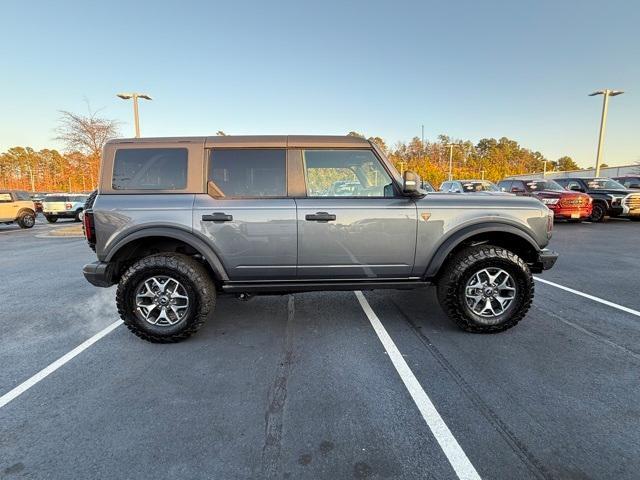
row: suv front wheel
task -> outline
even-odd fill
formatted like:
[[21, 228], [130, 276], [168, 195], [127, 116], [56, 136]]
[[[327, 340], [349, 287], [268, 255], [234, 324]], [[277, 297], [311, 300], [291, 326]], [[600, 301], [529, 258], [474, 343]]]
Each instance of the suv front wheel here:
[[444, 311], [463, 330], [475, 333], [494, 333], [506, 330], [514, 326], [525, 316], [531, 305], [534, 294], [534, 280], [526, 263], [514, 253], [503, 248], [489, 245], [480, 245], [467, 248], [459, 252], [443, 266], [444, 272], [438, 281], [438, 299]]
[[202, 327], [209, 313], [215, 306], [215, 287], [206, 269], [199, 262], [185, 255], [172, 253], [159, 253], [141, 259], [128, 268], [120, 280], [116, 294], [116, 300], [119, 313], [124, 322], [131, 331], [142, 339], [156, 343], [172, 343], [186, 339]]

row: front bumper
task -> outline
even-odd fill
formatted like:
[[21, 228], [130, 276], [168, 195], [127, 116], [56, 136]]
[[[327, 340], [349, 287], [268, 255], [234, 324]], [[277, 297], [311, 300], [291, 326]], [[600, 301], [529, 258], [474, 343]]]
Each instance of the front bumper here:
[[538, 258], [534, 263], [530, 265], [530, 270], [534, 273], [541, 273], [545, 270], [552, 268], [557, 260], [559, 255], [558, 253], [547, 249], [542, 249], [538, 254]]
[[114, 284], [112, 272], [112, 263], [97, 261], [83, 266], [83, 274], [88, 282], [97, 287], [108, 287]]

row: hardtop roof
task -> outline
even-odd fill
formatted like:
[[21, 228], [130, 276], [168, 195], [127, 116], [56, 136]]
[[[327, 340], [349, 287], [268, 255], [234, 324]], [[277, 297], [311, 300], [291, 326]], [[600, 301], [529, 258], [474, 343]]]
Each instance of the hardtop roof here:
[[108, 140], [107, 144], [138, 144], [171, 143], [202, 144], [207, 148], [242, 147], [255, 148], [259, 147], [272, 148], [284, 148], [288, 147], [299, 148], [311, 147], [364, 148], [372, 146], [366, 138], [350, 136], [308, 135], [230, 135], [228, 136], [183, 137], [124, 138]]

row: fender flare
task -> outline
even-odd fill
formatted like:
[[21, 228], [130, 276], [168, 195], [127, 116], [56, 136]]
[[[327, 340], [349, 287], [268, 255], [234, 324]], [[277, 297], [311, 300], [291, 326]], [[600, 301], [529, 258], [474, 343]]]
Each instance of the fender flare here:
[[434, 278], [437, 274], [449, 254], [462, 242], [476, 235], [484, 233], [506, 233], [516, 235], [529, 244], [534, 251], [538, 252], [541, 250], [535, 239], [523, 229], [515, 225], [501, 222], [484, 222], [465, 226], [452, 232], [440, 242], [440, 244], [436, 247], [436, 251], [428, 265], [424, 275], [425, 278]]
[[35, 210], [27, 207], [23, 207], [17, 212], [16, 219], [20, 217], [21, 214], [25, 213], [29, 213], [35, 216], [36, 216], [36, 214]]
[[216, 279], [226, 281], [229, 279], [222, 263], [213, 249], [207, 243], [192, 232], [178, 228], [170, 227], [143, 227], [134, 231], [130, 231], [120, 238], [116, 240], [105, 255], [104, 261], [111, 262], [122, 248], [134, 241], [146, 237], [163, 237], [175, 239], [183, 242], [189, 245], [202, 255], [214, 272]]

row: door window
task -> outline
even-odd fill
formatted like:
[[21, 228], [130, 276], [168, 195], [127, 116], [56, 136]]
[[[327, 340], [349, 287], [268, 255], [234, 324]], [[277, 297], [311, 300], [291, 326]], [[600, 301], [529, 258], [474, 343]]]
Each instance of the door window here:
[[307, 193], [308, 197], [394, 197], [393, 183], [391, 178], [371, 150], [326, 150], [304, 150], [303, 155], [304, 171]]
[[209, 156], [209, 194], [216, 198], [278, 197], [286, 197], [286, 151], [282, 149], [213, 149]]
[[12, 198], [10, 193], [0, 193], [0, 203], [8, 203], [12, 202]]

